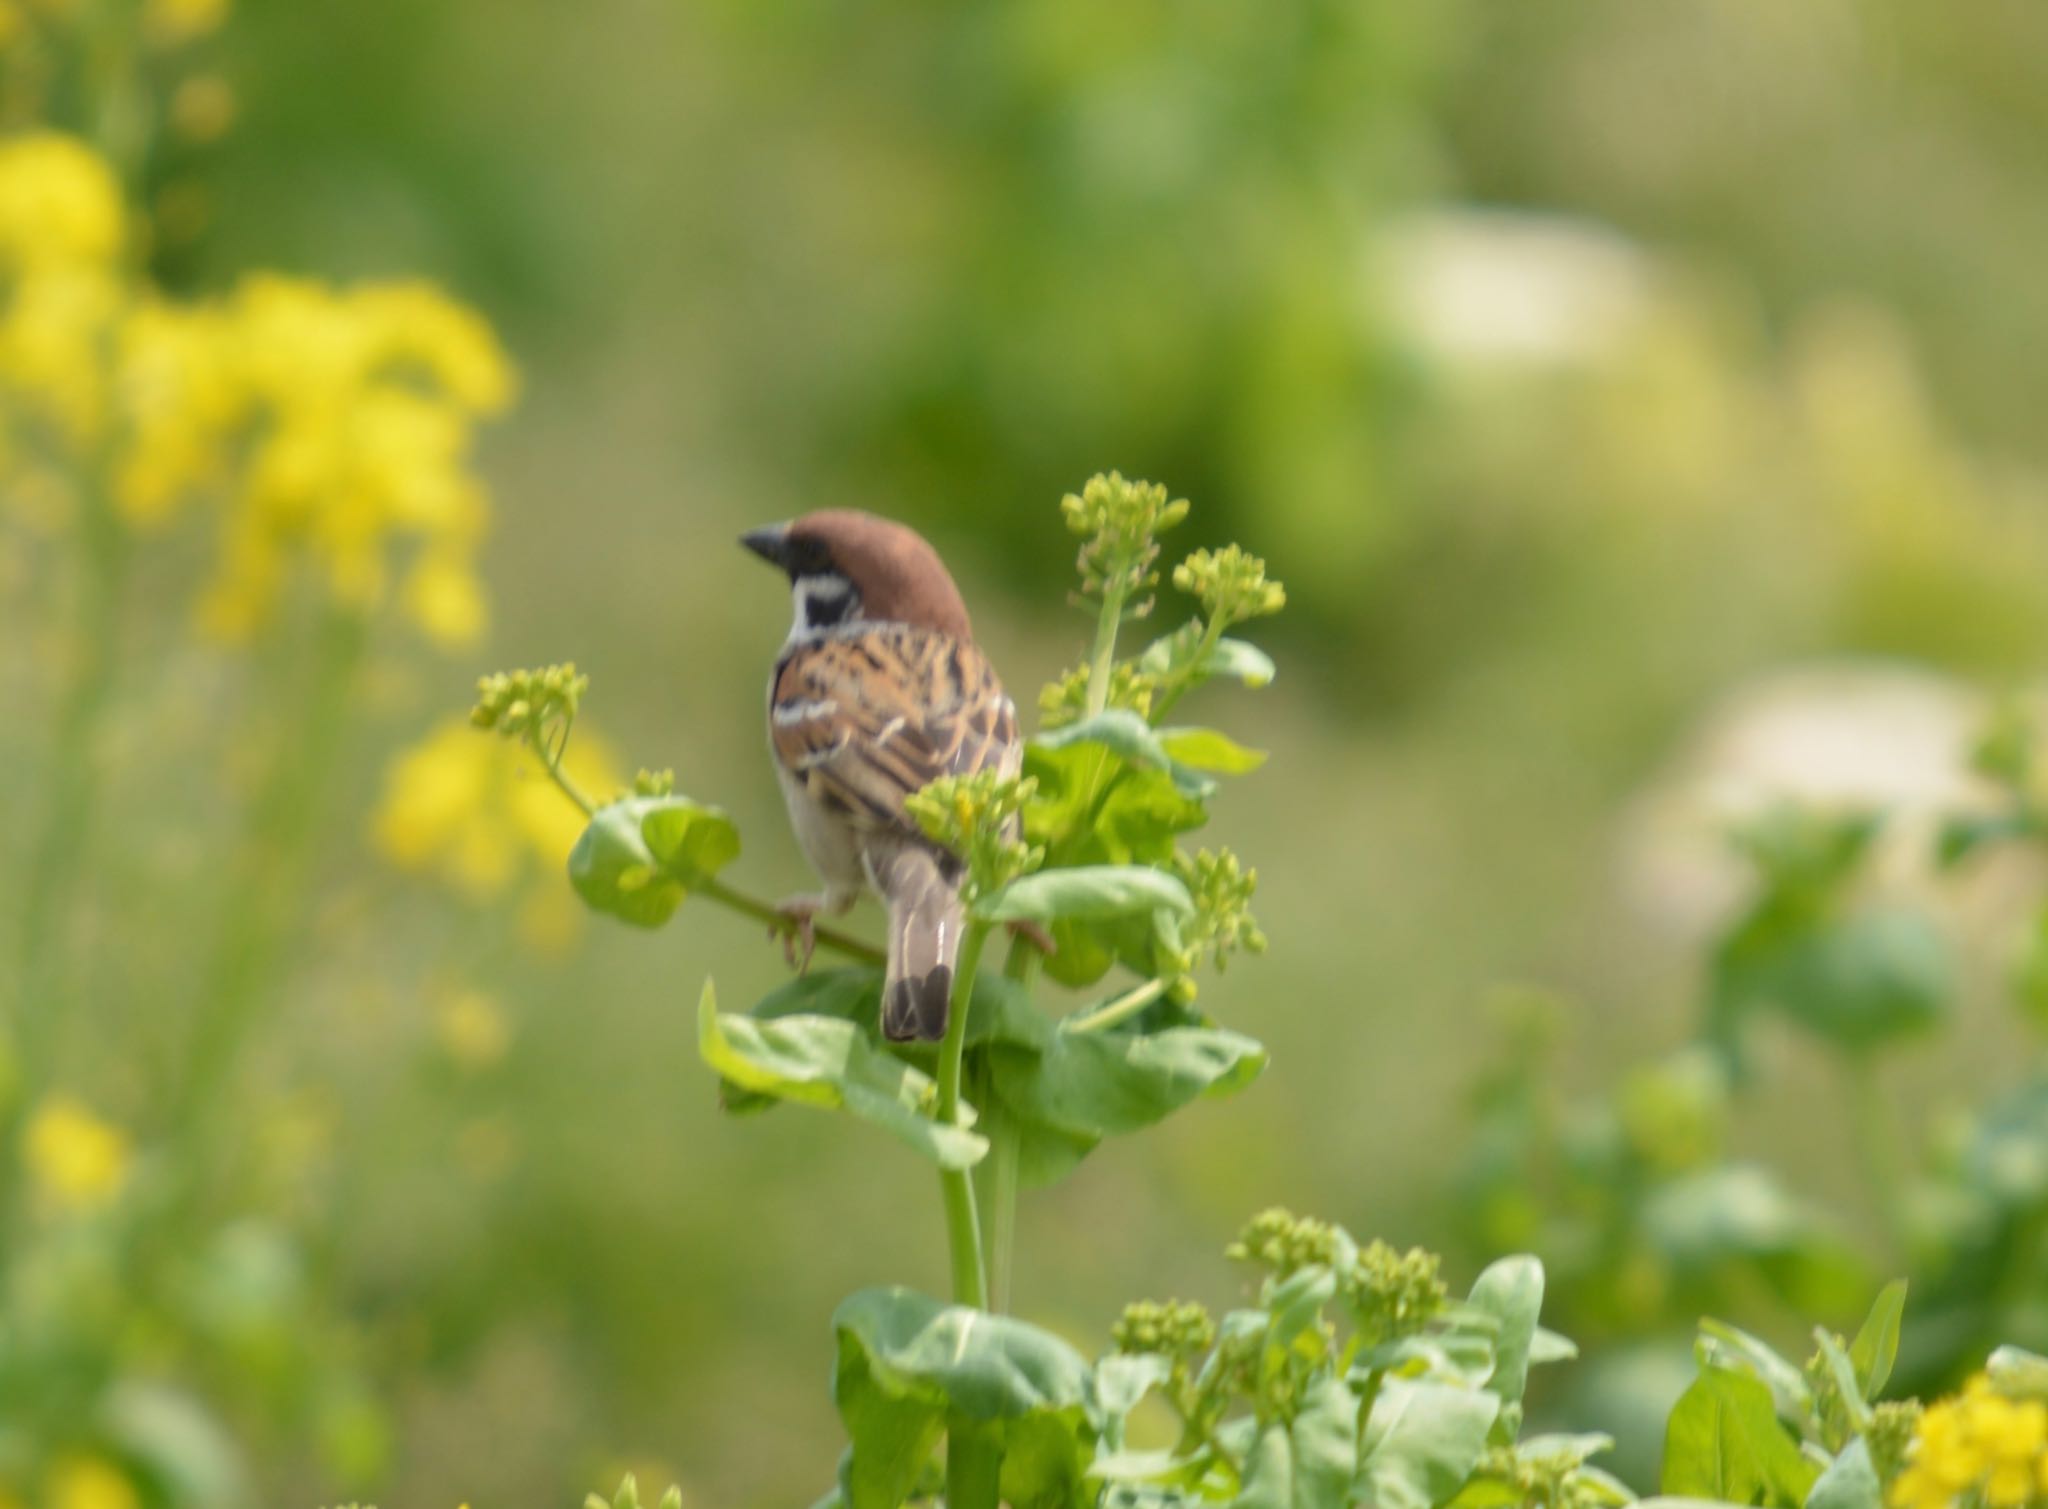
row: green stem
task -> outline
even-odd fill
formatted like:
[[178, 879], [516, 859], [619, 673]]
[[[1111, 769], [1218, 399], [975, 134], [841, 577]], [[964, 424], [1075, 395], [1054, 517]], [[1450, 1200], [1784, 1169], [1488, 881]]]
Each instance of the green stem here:
[[[961, 946], [946, 1033], [939, 1050], [935, 1119], [946, 1125], [961, 1125], [961, 1088], [967, 1025], [976, 973], [988, 934], [987, 924], [971, 923]], [[954, 1302], [979, 1310], [988, 1309], [988, 1288], [976, 1212], [973, 1183], [968, 1170], [941, 1170], [942, 1193], [946, 1215]]]
[[1177, 702], [1202, 676], [1201, 667], [1206, 664], [1228, 625], [1218, 614], [1206, 624], [1202, 639], [1194, 655], [1185, 663], [1175, 681], [1156, 696], [1150, 714], [1150, 720], [1155, 726], [1161, 723]]
[[1106, 707], [1114, 663], [1115, 651], [1126, 595], [1124, 589], [1106, 589], [1098, 620], [1087, 692], [1086, 715], [1091, 717], [1101, 713]]
[[[692, 883], [692, 893], [763, 923], [786, 936], [795, 936], [801, 924], [796, 918], [715, 878], [710, 876]], [[561, 767], [560, 758], [566, 739], [551, 753], [536, 737], [528, 743], [546, 773], [561, 792], [589, 818], [595, 818], [598, 808]], [[880, 967], [887, 961], [883, 951], [837, 929], [813, 923], [812, 935], [816, 944], [858, 961]]]
[[1173, 983], [1169, 978], [1161, 977], [1148, 981], [1101, 1005], [1069, 1018], [1063, 1029], [1073, 1033], [1102, 1031], [1119, 1024], [1142, 1011], [1166, 993]]
[[[981, 1311], [989, 1310], [989, 1289], [976, 1212], [973, 1180], [967, 1170], [945, 1169], [941, 1175], [955, 1304]], [[987, 924], [970, 923], [957, 964], [947, 1030], [939, 1050], [936, 1119], [949, 1126], [961, 1124], [961, 1086], [968, 1024], [976, 975], [989, 931]], [[1001, 1460], [999, 1443], [985, 1428], [956, 1414], [949, 1418], [946, 1472], [948, 1509], [998, 1509]]]
[[[991, 1150], [980, 1171], [983, 1179], [980, 1202], [991, 1309], [996, 1313], [1008, 1313], [1011, 1305], [1022, 1127], [1008, 1112], [989, 1085], [976, 1103], [981, 1115], [980, 1128], [990, 1141]], [[1020, 936], [1013, 939], [1004, 963], [1004, 977], [1020, 985], [1027, 985], [1040, 959], [1036, 947]]]
[[278, 729], [264, 781], [247, 814], [245, 836], [221, 904], [219, 928], [198, 999], [182, 1075], [174, 1090], [174, 1123], [200, 1141], [203, 1155], [222, 1090], [237, 1065], [256, 1010], [276, 981], [292, 930], [302, 917], [314, 843], [324, 812], [323, 797], [346, 741], [352, 691], [367, 637], [367, 624], [360, 615], [336, 612], [322, 623], [303, 706]]
[[42, 803], [41, 826], [28, 868], [21, 916], [14, 1019], [18, 1071], [24, 1083], [40, 1084], [48, 1036], [63, 1012], [65, 992], [58, 977], [70, 906], [87, 849], [87, 832], [98, 803], [100, 769], [95, 746], [116, 673], [121, 597], [126, 575], [127, 543], [110, 501], [99, 488], [90, 487], [83, 501], [76, 652], [57, 716], [49, 789]]

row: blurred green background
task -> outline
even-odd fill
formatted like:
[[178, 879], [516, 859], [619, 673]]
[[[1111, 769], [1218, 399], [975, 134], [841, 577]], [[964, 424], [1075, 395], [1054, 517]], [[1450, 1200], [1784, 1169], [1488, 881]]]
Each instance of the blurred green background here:
[[[1280, 1201], [1399, 1243], [1459, 1243], [1471, 1085], [1501, 1052], [1496, 987], [1535, 981], [1585, 1002], [1561, 1075], [1586, 1094], [1691, 1031], [1705, 935], [1737, 884], [1715, 832], [1773, 791], [1935, 805], [1967, 790], [1962, 758], [1988, 698], [2039, 671], [2047, 622], [2048, 10], [1990, 0], [1546, 4], [1028, 0], [1002, 6], [246, 0], [215, 44], [240, 114], [225, 140], [160, 169], [208, 213], [157, 257], [173, 289], [211, 290], [245, 267], [435, 278], [489, 316], [523, 372], [521, 403], [484, 451], [495, 495], [487, 650], [387, 668], [345, 767], [350, 812], [374, 805], [386, 755], [465, 702], [478, 670], [570, 658], [594, 676], [589, 712], [626, 765], [675, 766], [679, 789], [730, 808], [748, 839], [736, 876], [769, 895], [808, 886], [763, 750], [760, 686], [789, 614], [784, 588], [736, 549], [740, 529], [825, 505], [874, 508], [925, 530], [961, 577], [981, 637], [1021, 703], [1084, 648], [1057, 499], [1099, 468], [1162, 480], [1196, 506], [1174, 547], [1242, 540], [1289, 586], [1290, 611], [1259, 635], [1282, 671], [1262, 700], [1211, 690], [1215, 720], [1273, 752], [1268, 769], [1229, 791], [1213, 831], [1258, 866], [1270, 953], [1203, 987], [1202, 1006], [1270, 1044], [1273, 1065], [1251, 1092], [1101, 1153], [1023, 1210], [1018, 1308], [1077, 1337], [1099, 1337], [1127, 1297], [1234, 1292], [1220, 1247], [1251, 1210]], [[827, 1392], [831, 1306], [859, 1284], [943, 1285], [943, 1238], [928, 1176], [867, 1130], [793, 1112], [732, 1124], [695, 1059], [692, 1007], [706, 974], [737, 1004], [782, 978], [779, 950], [729, 915], [696, 906], [655, 936], [593, 921], [571, 955], [539, 961], [377, 860], [366, 817], [330, 857], [336, 888], [305, 943], [333, 964], [271, 1024], [260, 1076], [314, 1097], [332, 1120], [327, 1274], [362, 1325], [397, 1335], [387, 1505], [552, 1506], [625, 1464], [679, 1479], [692, 1506], [804, 1503], [828, 1481], [840, 1439]], [[2030, 1054], [1996, 967], [2016, 913], [2004, 883], [1957, 888], [1939, 903], [1988, 960], [1965, 977], [1961, 1030], [1888, 1067], [1884, 1090], [1916, 1133]], [[1747, 1110], [1733, 1137], [1869, 1237], [1876, 1225], [1834, 1117], [1841, 1086], [1807, 1046], [1766, 1042], [1782, 1093]], [[459, 986], [499, 1003], [506, 1052], [450, 1056], [441, 997]], [[290, 1503], [334, 1488], [282, 1443], [266, 1459]]]

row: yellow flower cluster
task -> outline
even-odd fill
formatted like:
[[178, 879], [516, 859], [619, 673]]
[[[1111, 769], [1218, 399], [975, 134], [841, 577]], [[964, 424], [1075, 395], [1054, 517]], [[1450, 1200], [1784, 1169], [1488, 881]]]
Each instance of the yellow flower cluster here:
[[[559, 872], [584, 827], [584, 817], [548, 780], [528, 750], [514, 744], [478, 737], [466, 718], [451, 717], [438, 724], [422, 741], [399, 754], [388, 767], [371, 834], [379, 853], [400, 869], [441, 879], [461, 894], [480, 901], [499, 897], [545, 870], [541, 884], [531, 887], [521, 917], [522, 933], [537, 946], [559, 945], [573, 934], [579, 912]], [[563, 772], [582, 790], [604, 794], [616, 793], [625, 785], [605, 744], [581, 728], [563, 758]]]
[[1889, 1499], [1894, 1509], [1947, 1509], [1973, 1501], [1997, 1509], [2014, 1509], [2048, 1500], [2048, 1406], [2036, 1400], [2018, 1401], [1998, 1393], [1986, 1377], [1974, 1377], [1961, 1394], [1932, 1404], [1922, 1413], [1903, 1471], [1893, 1485]]
[[[198, 606], [202, 625], [227, 641], [247, 639], [291, 592], [296, 562], [309, 560], [330, 599], [361, 612], [393, 598], [428, 637], [449, 646], [472, 642], [482, 629], [486, 605], [472, 565], [489, 511], [469, 459], [475, 425], [511, 402], [514, 375], [488, 324], [426, 283], [404, 282], [336, 288], [310, 280], [255, 274], [219, 301], [173, 302], [154, 293], [125, 267], [123, 207], [113, 174], [96, 154], [71, 138], [44, 133], [0, 142], [0, 487], [37, 496], [96, 488], [131, 526], [159, 525], [200, 503], [213, 507], [219, 543], [216, 571]], [[403, 556], [402, 577], [393, 591], [394, 556]]]
[[23, 1152], [30, 1178], [40, 1198], [52, 1209], [67, 1214], [91, 1212], [105, 1206], [118, 1196], [126, 1181], [132, 1156], [128, 1139], [120, 1129], [99, 1119], [86, 1106], [67, 1096], [57, 1095], [46, 1099], [32, 1115], [25, 1132]]

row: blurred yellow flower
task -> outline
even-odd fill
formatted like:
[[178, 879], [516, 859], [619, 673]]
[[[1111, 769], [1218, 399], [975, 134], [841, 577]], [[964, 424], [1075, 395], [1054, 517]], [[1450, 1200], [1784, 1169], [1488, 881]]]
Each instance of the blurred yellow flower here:
[[207, 143], [219, 139], [232, 127], [239, 105], [233, 87], [217, 74], [201, 74], [184, 80], [173, 94], [169, 109], [170, 124], [177, 134], [189, 141]]
[[[526, 750], [502, 741], [479, 737], [465, 718], [448, 718], [436, 725], [422, 741], [397, 755], [387, 769], [382, 797], [373, 818], [373, 839], [378, 852], [401, 870], [435, 876], [465, 895], [480, 900], [500, 897], [540, 866], [551, 889], [564, 885], [559, 872], [585, 823], [582, 815], [549, 781]], [[581, 728], [564, 759], [564, 771], [581, 789], [607, 796], [625, 785], [604, 742]]]
[[164, 45], [176, 45], [217, 29], [225, 19], [230, 8], [227, 0], [145, 0], [144, 24], [152, 38]]
[[141, 1498], [128, 1476], [115, 1466], [101, 1458], [81, 1457], [62, 1461], [50, 1472], [46, 1501], [49, 1509], [140, 1509]]
[[[0, 434], [0, 474], [17, 483], [32, 454], [49, 454], [89, 484], [99, 475], [123, 518], [138, 526], [161, 525], [202, 503], [212, 510], [218, 543], [214, 570], [196, 605], [201, 627], [224, 641], [246, 641], [270, 619], [303, 562], [316, 571], [328, 598], [361, 613], [392, 604], [435, 643], [471, 644], [485, 627], [486, 601], [473, 564], [490, 512], [470, 455], [476, 424], [511, 403], [516, 377], [487, 322], [428, 284], [412, 280], [338, 288], [312, 280], [258, 273], [216, 302], [174, 302], [159, 296], [119, 265], [125, 230], [118, 184], [103, 160], [81, 142], [47, 132], [0, 143]], [[180, 96], [195, 131], [223, 125], [233, 101], [218, 80], [194, 80]], [[218, 16], [219, 5], [167, 0], [155, 9], [187, 27]], [[47, 444], [13, 446], [23, 421], [46, 432]]]
[[500, 1006], [488, 996], [470, 988], [456, 993], [441, 1002], [436, 1017], [437, 1034], [442, 1049], [457, 1066], [472, 1071], [487, 1069], [502, 1061], [510, 1047], [512, 1031]]
[[111, 264], [121, 249], [124, 235], [124, 213], [118, 181], [106, 161], [80, 141], [57, 133], [37, 132], [0, 140], [0, 261], [17, 269], [78, 263]]
[[47, 1097], [33, 1114], [25, 1132], [24, 1157], [36, 1189], [53, 1207], [66, 1212], [88, 1211], [107, 1205], [118, 1195], [127, 1178], [131, 1157], [130, 1142], [120, 1129], [98, 1118], [80, 1102], [63, 1094]]
[[2016, 1509], [2038, 1497], [2048, 1497], [2048, 1406], [2038, 1401], [2015, 1401], [1997, 1393], [1985, 1376], [1973, 1378], [1960, 1395], [1931, 1404], [1920, 1417], [1904, 1470], [1893, 1486], [1890, 1498], [1893, 1509], [1949, 1509], [1974, 1493], [1992, 1509]]

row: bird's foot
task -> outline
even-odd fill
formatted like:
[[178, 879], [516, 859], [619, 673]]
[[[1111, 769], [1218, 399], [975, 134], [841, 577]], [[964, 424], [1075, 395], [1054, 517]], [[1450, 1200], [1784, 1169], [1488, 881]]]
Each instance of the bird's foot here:
[[781, 941], [787, 963], [799, 976], [806, 975], [816, 947], [816, 917], [821, 913], [839, 915], [851, 907], [851, 898], [842, 899], [836, 896], [807, 894], [790, 897], [776, 904], [775, 911], [779, 920], [770, 927], [770, 936]]

